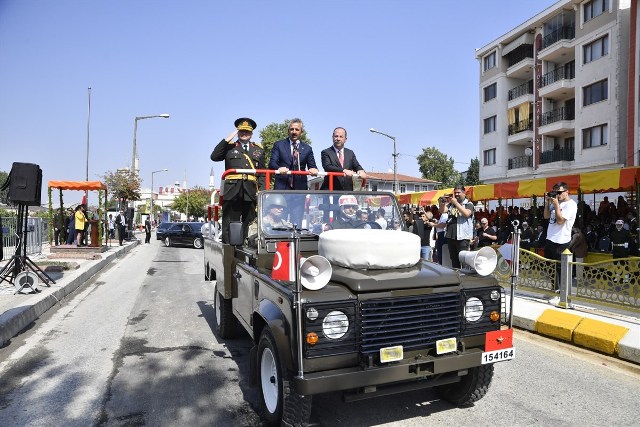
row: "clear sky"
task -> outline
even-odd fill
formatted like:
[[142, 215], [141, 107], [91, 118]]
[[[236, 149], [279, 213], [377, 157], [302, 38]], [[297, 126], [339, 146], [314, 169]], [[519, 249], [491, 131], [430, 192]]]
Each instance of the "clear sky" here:
[[[97, 180], [106, 172], [131, 165], [134, 117], [169, 113], [171, 118], [138, 120], [137, 145], [143, 187], [150, 187], [151, 171], [166, 168], [170, 171], [154, 175], [154, 188], [187, 179], [188, 186], [207, 186], [212, 165], [217, 188], [224, 163], [212, 163], [209, 157], [214, 145], [232, 131], [235, 118], [247, 116], [256, 120], [259, 129], [270, 123], [300, 116], [313, 143], [316, 162], [320, 165], [320, 151], [330, 146], [332, 130], [338, 125], [348, 129], [348, 144], [367, 171], [388, 172], [393, 166], [393, 141], [368, 131], [373, 127], [397, 138], [398, 172], [420, 177], [416, 157], [425, 147], [434, 147], [454, 158], [457, 170], [465, 171], [471, 158], [479, 157], [479, 68], [474, 49], [484, 46], [556, 2], [551, 0], [334, 0], [310, 1], [115, 0], [0, 0], [0, 170], [9, 171], [13, 162], [37, 163], [43, 170], [43, 187], [50, 180], [85, 180], [89, 86], [91, 89], [89, 180]], [[79, 202], [81, 193], [70, 193], [64, 204]]]

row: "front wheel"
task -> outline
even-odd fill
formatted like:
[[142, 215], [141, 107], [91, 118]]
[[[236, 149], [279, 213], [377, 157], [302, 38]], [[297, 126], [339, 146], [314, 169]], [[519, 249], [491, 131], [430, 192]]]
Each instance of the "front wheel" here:
[[194, 248], [199, 249], [203, 248], [203, 242], [201, 238], [196, 237], [195, 239], [194, 237], [193, 244]]
[[270, 330], [266, 327], [262, 333], [259, 341], [257, 355], [258, 377], [260, 388], [260, 412], [269, 426], [278, 426], [282, 424], [297, 426], [307, 425], [311, 413], [312, 397], [300, 395], [290, 390], [285, 390], [283, 386], [285, 380], [290, 381], [290, 376], [281, 362], [275, 340]]
[[437, 394], [443, 399], [457, 406], [469, 406], [482, 398], [486, 393], [492, 380], [494, 369], [494, 364], [490, 364], [468, 369], [468, 374], [461, 378], [459, 382], [436, 387]]
[[170, 247], [171, 246], [171, 242], [170, 237], [168, 237], [168, 236], [164, 238], [164, 243], [166, 247]]

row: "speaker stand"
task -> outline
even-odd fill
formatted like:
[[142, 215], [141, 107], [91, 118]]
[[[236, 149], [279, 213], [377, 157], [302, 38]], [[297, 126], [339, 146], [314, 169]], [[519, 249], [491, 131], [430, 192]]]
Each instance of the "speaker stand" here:
[[[17, 231], [16, 229], [17, 242], [15, 252], [11, 259], [0, 271], [0, 281], [6, 281], [13, 284], [16, 277], [22, 272], [28, 269], [34, 272], [46, 286], [50, 287], [49, 281], [55, 284], [55, 281], [49, 276], [26, 255], [26, 247], [25, 243], [27, 239], [27, 205], [19, 202], [17, 214]], [[29, 283], [25, 283], [15, 292], [18, 293], [26, 287], [28, 287], [35, 291]]]

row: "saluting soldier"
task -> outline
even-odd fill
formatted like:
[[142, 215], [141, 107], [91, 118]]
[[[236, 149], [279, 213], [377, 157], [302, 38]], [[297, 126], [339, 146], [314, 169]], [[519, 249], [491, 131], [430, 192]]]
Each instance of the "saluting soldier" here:
[[624, 228], [624, 222], [622, 219], [618, 219], [615, 223], [615, 229], [611, 231], [610, 236], [611, 241], [612, 245], [612, 254], [614, 259], [619, 258], [625, 258], [629, 257], [631, 237], [629, 230]]
[[[263, 189], [265, 184], [264, 176], [257, 177], [252, 174], [243, 174], [238, 173], [226, 175], [222, 190], [222, 241], [227, 244], [229, 240], [229, 224], [233, 221], [243, 221], [243, 236], [247, 237], [249, 224], [256, 219], [256, 202], [258, 189]], [[210, 157], [212, 161], [225, 161], [225, 169], [265, 169], [265, 155], [263, 147], [259, 144], [251, 141], [253, 131], [257, 126], [255, 121], [249, 118], [239, 118], [234, 123], [236, 130], [217, 144]], [[233, 140], [237, 134], [237, 141]]]

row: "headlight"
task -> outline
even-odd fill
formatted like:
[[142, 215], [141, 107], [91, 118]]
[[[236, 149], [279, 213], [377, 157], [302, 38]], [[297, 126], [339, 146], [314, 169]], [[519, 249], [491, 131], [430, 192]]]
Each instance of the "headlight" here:
[[496, 300], [497, 302], [500, 297], [500, 292], [497, 290], [492, 290], [490, 296], [491, 300], [495, 302]]
[[313, 307], [308, 307], [306, 310], [306, 315], [309, 320], [313, 321], [317, 319], [319, 315], [318, 310]]
[[475, 322], [479, 320], [482, 316], [484, 308], [483, 304], [481, 300], [475, 297], [472, 297], [466, 300], [464, 313], [465, 319], [469, 322]]
[[328, 313], [326, 317], [323, 319], [322, 326], [323, 332], [326, 337], [330, 339], [339, 339], [343, 337], [347, 332], [349, 327], [349, 321], [347, 315], [341, 311], [334, 310]]

